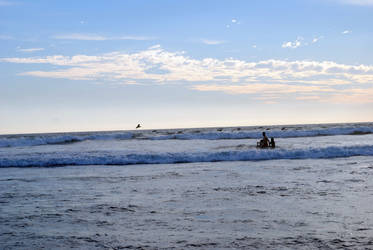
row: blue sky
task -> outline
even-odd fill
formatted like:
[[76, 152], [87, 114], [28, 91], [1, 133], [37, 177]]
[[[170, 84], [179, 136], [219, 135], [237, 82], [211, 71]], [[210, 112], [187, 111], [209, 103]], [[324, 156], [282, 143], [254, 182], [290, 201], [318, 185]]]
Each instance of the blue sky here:
[[373, 121], [373, 0], [237, 1], [170, 1], [44, 1], [0, 0], [0, 133], [14, 133], [132, 129], [140, 122], [145, 128], [161, 128], [311, 123]]

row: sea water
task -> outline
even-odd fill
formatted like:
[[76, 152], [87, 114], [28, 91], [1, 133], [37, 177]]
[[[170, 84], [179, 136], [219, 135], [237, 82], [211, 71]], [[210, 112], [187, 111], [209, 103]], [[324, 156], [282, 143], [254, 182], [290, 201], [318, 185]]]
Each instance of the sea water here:
[[[31, 248], [71, 248], [96, 249], [143, 248], [147, 249], [170, 248], [199, 248], [203, 249], [256, 248], [288, 249], [301, 248], [368, 248], [373, 246], [373, 123], [337, 124], [249, 127], [126, 131], [14, 135], [0, 135], [0, 248], [20, 249]], [[276, 140], [276, 149], [259, 149], [255, 146], [263, 131]]]

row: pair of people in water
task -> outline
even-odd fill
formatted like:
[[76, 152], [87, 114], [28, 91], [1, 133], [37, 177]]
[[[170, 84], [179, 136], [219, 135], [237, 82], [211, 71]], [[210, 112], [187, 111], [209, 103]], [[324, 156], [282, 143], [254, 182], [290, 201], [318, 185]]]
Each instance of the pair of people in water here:
[[263, 135], [263, 139], [258, 142], [257, 145], [258, 147], [263, 148], [269, 148], [267, 147], [275, 148], [275, 142], [273, 136], [270, 141], [267, 136], [265, 132], [263, 132], [262, 135]]

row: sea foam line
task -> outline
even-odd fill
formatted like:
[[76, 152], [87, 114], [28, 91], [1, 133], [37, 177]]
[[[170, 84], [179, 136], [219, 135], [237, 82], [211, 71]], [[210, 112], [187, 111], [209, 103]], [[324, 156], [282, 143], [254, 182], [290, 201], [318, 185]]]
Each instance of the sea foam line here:
[[21, 154], [10, 156], [1, 157], [0, 162], [0, 167], [44, 167], [74, 165], [122, 165], [145, 164], [166, 164], [183, 163], [206, 162], [231, 161], [254, 161], [284, 159], [311, 159], [334, 158], [358, 156], [373, 156], [373, 145], [368, 146], [331, 147], [319, 148], [313, 148], [289, 150], [283, 149], [256, 149], [241, 151], [207, 152], [191, 153], [186, 152], [182, 153], [140, 154], [132, 154], [122, 155], [121, 152], [101, 152], [65, 153], [27, 154]]

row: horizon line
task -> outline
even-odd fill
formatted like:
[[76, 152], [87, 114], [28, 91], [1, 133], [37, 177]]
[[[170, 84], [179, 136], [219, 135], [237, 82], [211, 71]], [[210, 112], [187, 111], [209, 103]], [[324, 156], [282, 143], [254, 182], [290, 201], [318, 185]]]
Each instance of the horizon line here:
[[102, 133], [111, 132], [119, 132], [140, 131], [163, 130], [167, 130], [190, 129], [200, 129], [227, 128], [258, 127], [267, 127], [284, 126], [288, 126], [311, 125], [321, 125], [344, 124], [363, 124], [368, 123], [366, 124], [372, 123], [373, 125], [373, 121], [360, 121], [356, 122], [334, 122], [312, 123], [306, 123], [280, 124], [276, 124], [268, 125], [270, 124], [262, 125], [248, 125], [226, 126], [217, 126], [195, 127], [186, 127], [164, 128], [155, 128], [139, 129], [133, 128], [135, 129], [122, 129], [116, 130], [118, 129], [108, 130], [90, 130], [82, 131], [84, 130], [70, 131], [63, 131], [41, 132], [33, 132], [11, 133], [6, 133], [4, 134], [0, 133], [0, 136], [19, 135], [25, 135], [48, 134], [53, 134], [76, 133], [76, 134], [83, 133], [97, 133], [104, 132]]

